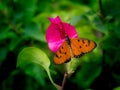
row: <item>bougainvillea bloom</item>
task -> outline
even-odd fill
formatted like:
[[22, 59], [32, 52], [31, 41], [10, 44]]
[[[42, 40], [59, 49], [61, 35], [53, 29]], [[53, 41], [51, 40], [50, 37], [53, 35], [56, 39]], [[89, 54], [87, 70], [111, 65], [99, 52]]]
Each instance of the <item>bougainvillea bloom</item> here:
[[55, 17], [57, 18], [47, 18], [49, 19], [51, 23], [46, 32], [46, 39], [48, 43], [48, 46], [52, 52], [56, 52], [64, 41], [66, 40], [66, 35], [70, 38], [77, 38], [78, 37], [77, 33], [75, 29], [72, 25], [68, 24], [69, 23], [62, 22], [59, 16]]

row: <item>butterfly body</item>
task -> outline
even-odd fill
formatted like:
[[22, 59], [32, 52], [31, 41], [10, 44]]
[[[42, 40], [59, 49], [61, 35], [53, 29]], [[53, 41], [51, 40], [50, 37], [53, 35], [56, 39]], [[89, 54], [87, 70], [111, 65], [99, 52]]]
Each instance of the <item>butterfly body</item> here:
[[71, 60], [71, 58], [75, 58], [73, 57], [78, 58], [80, 57], [86, 53], [91, 51], [96, 47], [96, 43], [94, 41], [86, 39], [76, 38], [70, 38], [67, 36], [66, 35], [66, 39], [60, 47], [56, 53], [54, 57], [54, 63], [57, 64], [62, 64], [67, 62]]

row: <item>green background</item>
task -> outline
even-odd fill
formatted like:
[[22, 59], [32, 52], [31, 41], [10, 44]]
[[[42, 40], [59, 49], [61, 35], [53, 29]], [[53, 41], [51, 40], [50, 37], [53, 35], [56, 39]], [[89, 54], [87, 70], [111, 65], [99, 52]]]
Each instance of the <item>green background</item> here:
[[50, 66], [50, 72], [53, 79], [55, 83], [61, 85], [63, 79], [64, 73], [64, 65], [54, 65], [53, 60], [54, 55], [49, 49], [45, 37], [47, 28], [50, 24], [48, 17], [53, 17], [60, 16], [63, 22], [66, 22], [71, 24], [75, 27], [79, 37], [82, 38], [86, 38], [95, 41], [97, 44], [97, 46], [92, 52], [85, 55], [79, 59], [81, 63], [77, 69], [67, 80], [65, 86], [65, 90], [68, 90], [70, 87], [70, 90], [83, 90], [87, 89], [100, 90], [120, 90], [120, 1], [118, 0], [0, 0], [0, 90], [56, 90], [54, 86], [51, 83], [49, 79], [47, 74], [43, 68], [38, 65], [34, 64], [30, 64], [23, 70], [17, 67], [16, 69], [17, 57], [21, 50], [26, 47], [36, 47], [42, 49], [49, 58], [51, 63]]

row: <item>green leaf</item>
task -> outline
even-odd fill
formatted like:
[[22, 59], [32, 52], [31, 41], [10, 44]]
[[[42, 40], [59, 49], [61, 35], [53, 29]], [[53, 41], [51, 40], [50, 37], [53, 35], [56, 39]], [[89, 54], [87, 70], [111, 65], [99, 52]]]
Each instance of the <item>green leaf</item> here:
[[29, 48], [24, 48], [20, 53], [18, 56], [17, 63], [17, 67], [21, 67], [24, 68], [27, 64], [31, 63], [35, 63], [41, 66], [46, 70], [47, 69], [49, 69], [50, 64], [50, 60], [49, 59], [43, 51], [35, 47], [27, 47]]
[[[120, 9], [119, 11], [120, 6], [119, 2], [118, 4], [119, 0], [113, 1], [115, 0], [102, 0], [102, 12], [103, 12], [105, 16], [109, 16], [107, 15], [112, 16], [119, 17], [120, 15], [119, 16], [120, 13]], [[114, 6], [114, 7], [113, 8], [113, 6]], [[111, 9], [111, 7], [112, 7], [112, 8]]]
[[25, 30], [24, 32], [25, 36], [30, 37], [33, 39], [44, 42], [46, 41], [44, 35], [42, 31], [41, 25], [33, 22], [34, 23], [28, 24], [26, 25]]
[[0, 65], [1, 65], [3, 61], [6, 57], [8, 52], [8, 47], [6, 46], [3, 47], [2, 45], [0, 48]]
[[30, 0], [29, 2], [24, 0], [20, 0], [16, 1], [20, 7], [20, 11], [18, 8], [19, 12], [21, 11], [21, 14], [23, 14], [23, 18], [22, 16], [24, 23], [28, 23], [31, 22], [32, 19], [35, 13], [36, 9], [36, 0]]
[[[13, 90], [14, 88], [13, 86], [15, 86], [13, 85], [17, 86], [15, 89], [16, 90], [20, 89], [23, 90], [38, 90], [38, 87], [41, 87], [42, 88], [46, 85], [44, 76], [43, 76], [45, 72], [42, 70], [44, 72], [39, 71], [41, 70], [40, 67], [39, 67], [36, 65], [31, 65], [29, 69], [27, 68], [26, 67], [25, 72], [22, 71], [18, 69], [13, 70], [7, 78], [7, 79], [2, 82], [2, 88], [1, 86], [2, 89], [0, 90], [8, 90], [8, 87], [6, 86], [9, 86], [9, 90]], [[34, 75], [34, 79], [33, 77]], [[19, 79], [19, 83], [18, 81]]]
[[96, 78], [100, 75], [102, 69], [101, 66], [96, 63], [91, 62], [87, 63], [89, 62], [83, 62], [85, 63], [81, 63], [83, 64], [80, 71], [78, 72], [75, 79], [77, 82], [77, 84], [81, 86], [81, 88], [83, 88], [90, 87], [90, 86], [95, 79]]
[[15, 50], [18, 45], [20, 44], [23, 39], [24, 38], [21, 38], [17, 36], [14, 36], [16, 37], [12, 39], [9, 45], [9, 47], [11, 51]]
[[113, 89], [114, 90], [120, 90], [120, 86]]
[[89, 25], [89, 21], [87, 17], [84, 15], [79, 15], [81, 16], [76, 16], [72, 18], [70, 22], [71, 22], [71, 24], [75, 26], [76, 25], [80, 27], [81, 26], [85, 25]]
[[27, 74], [33, 77], [37, 80], [43, 85], [45, 84], [43, 83], [45, 83], [41, 77], [43, 77], [42, 73], [40, 72], [43, 72], [39, 69], [41, 68], [34, 65], [33, 67], [33, 64], [36, 64], [42, 67], [47, 71], [49, 72], [50, 61], [46, 55], [43, 51], [37, 48], [33, 47], [29, 47], [24, 49], [23, 49], [18, 56], [17, 64], [17, 68], [18, 67], [22, 68], [25, 72]]
[[2, 3], [0, 3], [0, 10], [4, 10], [6, 7], [6, 5]]
[[17, 35], [13, 32], [9, 30], [11, 29], [9, 28], [10, 27], [6, 28], [1, 32], [0, 33], [0, 40], [11, 39], [15, 37]]
[[32, 63], [33, 63], [37, 64], [45, 69], [47, 73], [52, 84], [57, 88], [59, 88], [59, 86], [55, 84], [51, 77], [50, 70], [49, 71], [50, 61], [46, 54], [41, 50], [35, 47], [27, 47], [29, 48], [24, 48], [20, 53], [18, 56], [17, 63], [17, 67], [19, 67], [23, 69], [23, 71], [26, 67], [27, 66], [31, 64]]
[[42, 68], [35, 64], [30, 64], [31, 65], [27, 65], [29, 66], [24, 69], [24, 70], [26, 74], [32, 77], [34, 77], [43, 87], [45, 84], [45, 73]]
[[92, 11], [91, 11], [87, 13], [86, 14], [86, 15], [88, 18], [91, 26], [96, 30], [101, 32], [105, 34], [107, 33], [106, 27], [105, 26], [101, 21], [98, 14], [97, 14]]

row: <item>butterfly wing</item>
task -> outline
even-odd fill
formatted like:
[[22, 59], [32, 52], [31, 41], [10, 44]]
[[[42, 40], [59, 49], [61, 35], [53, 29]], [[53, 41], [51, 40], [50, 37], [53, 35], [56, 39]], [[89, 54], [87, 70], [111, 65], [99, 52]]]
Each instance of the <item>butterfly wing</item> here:
[[73, 57], [77, 57], [76, 58], [81, 56], [86, 53], [91, 51], [96, 47], [96, 43], [93, 41], [87, 39], [73, 38], [71, 40], [71, 48], [73, 56]]
[[69, 61], [70, 60], [71, 60], [70, 47], [67, 42], [68, 41], [64, 41], [63, 43], [56, 53], [55, 52], [54, 59], [54, 63], [57, 64], [61, 64]]

